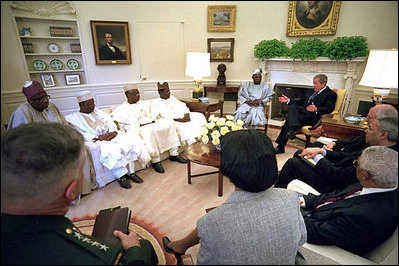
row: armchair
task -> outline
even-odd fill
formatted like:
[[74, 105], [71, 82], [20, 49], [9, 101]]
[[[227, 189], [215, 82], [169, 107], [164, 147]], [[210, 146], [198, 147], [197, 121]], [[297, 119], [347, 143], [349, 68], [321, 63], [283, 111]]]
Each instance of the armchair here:
[[[307, 125], [302, 127], [297, 131], [295, 133], [295, 137], [300, 140], [305, 141], [305, 147], [311, 146], [310, 145], [310, 141], [312, 136], [316, 136], [318, 137], [322, 135], [322, 129], [321, 124], [322, 118], [320, 118], [318, 122], [313, 126], [311, 126]], [[347, 91], [343, 89], [333, 89], [334, 92], [337, 93], [337, 98], [336, 102], [335, 107], [332, 113], [333, 115], [341, 113], [344, 101], [346, 97], [347, 93]], [[305, 136], [305, 140], [302, 139], [297, 137], [298, 134], [304, 134]]]

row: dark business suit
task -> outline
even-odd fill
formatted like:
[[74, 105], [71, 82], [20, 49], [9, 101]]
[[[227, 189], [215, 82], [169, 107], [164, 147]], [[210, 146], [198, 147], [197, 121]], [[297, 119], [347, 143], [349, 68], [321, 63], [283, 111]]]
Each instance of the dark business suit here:
[[97, 240], [92, 237], [82, 233], [74, 226], [70, 220], [63, 216], [47, 215], [34, 215], [30, 216], [16, 215], [10, 215], [1, 213], [1, 264], [11, 265], [20, 264], [25, 265], [29, 264], [38, 265], [70, 265], [74, 264], [81, 265], [86, 264], [91, 265], [102, 264], [106, 265], [117, 264], [122, 261], [125, 264], [137, 264], [141, 265], [145, 264], [156, 265], [158, 261], [155, 251], [151, 244], [148, 240], [140, 240], [141, 247], [131, 247], [126, 251], [122, 251], [121, 247], [114, 246]]
[[[365, 138], [359, 137], [356, 142], [356, 145], [351, 145], [351, 149], [345, 149], [342, 151], [327, 151], [326, 157], [319, 160], [316, 166], [311, 166], [305, 162], [298, 156], [291, 158], [286, 162], [279, 173], [275, 186], [276, 187], [286, 188], [289, 183], [294, 179], [298, 179], [308, 184], [321, 193], [327, 193], [337, 189], [342, 189], [356, 182], [357, 182], [356, 169], [353, 165], [353, 161], [359, 157], [364, 149], [370, 146], [365, 142]], [[398, 150], [398, 145], [393, 145], [388, 147], [396, 151]]]
[[358, 182], [341, 191], [336, 191], [318, 196], [311, 194], [304, 196], [306, 206], [303, 215], [307, 230], [307, 243], [326, 245], [334, 245], [356, 254], [361, 255], [372, 250], [378, 246], [391, 236], [398, 224], [398, 189], [387, 192], [360, 195], [350, 198], [344, 199], [316, 208], [317, 203], [321, 200], [342, 195], [349, 191], [353, 188], [360, 185]]
[[107, 44], [103, 46], [102, 46], [99, 51], [100, 60], [123, 60], [127, 59], [125, 57], [118, 47], [114, 46], [113, 46], [115, 49], [115, 53], [111, 50]]
[[[294, 100], [296, 99], [290, 99], [289, 103], [289, 107], [285, 122], [276, 141], [281, 149], [286, 145], [287, 141], [286, 136], [290, 129], [298, 129], [305, 125], [313, 125], [317, 123], [322, 115], [331, 113], [334, 109], [337, 98], [337, 94], [333, 91], [327, 86], [327, 87], [316, 96], [312, 102], [308, 100], [315, 91], [307, 91], [306, 95], [304, 99]], [[306, 107], [312, 103], [313, 102], [317, 108], [317, 112], [310, 112], [306, 110]]]

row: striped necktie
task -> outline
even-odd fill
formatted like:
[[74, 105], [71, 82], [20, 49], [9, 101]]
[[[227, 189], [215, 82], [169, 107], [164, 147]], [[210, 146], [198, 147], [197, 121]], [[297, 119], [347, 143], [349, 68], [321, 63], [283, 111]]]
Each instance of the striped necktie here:
[[345, 194], [344, 195], [335, 197], [322, 200], [316, 204], [314, 208], [317, 209], [315, 208], [321, 207], [319, 206], [328, 202], [331, 203], [339, 200], [344, 199], [351, 195], [352, 195], [357, 192], [361, 191], [363, 187], [361, 186], [354, 188]]

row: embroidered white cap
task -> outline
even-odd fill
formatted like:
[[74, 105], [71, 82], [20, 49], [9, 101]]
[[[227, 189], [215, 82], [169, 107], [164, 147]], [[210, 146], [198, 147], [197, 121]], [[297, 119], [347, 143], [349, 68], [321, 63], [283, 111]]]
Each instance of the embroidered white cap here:
[[125, 92], [128, 91], [135, 89], [139, 89], [138, 88], [136, 84], [130, 84], [128, 85], [123, 87], [123, 88]]
[[90, 91], [86, 90], [84, 91], [82, 91], [76, 94], [76, 98], [77, 96], [78, 103], [92, 99], [94, 99], [94, 97], [92, 93]]
[[262, 73], [262, 69], [258, 68], [259, 69], [255, 69], [252, 73], [252, 75], [257, 74], [261, 74]]

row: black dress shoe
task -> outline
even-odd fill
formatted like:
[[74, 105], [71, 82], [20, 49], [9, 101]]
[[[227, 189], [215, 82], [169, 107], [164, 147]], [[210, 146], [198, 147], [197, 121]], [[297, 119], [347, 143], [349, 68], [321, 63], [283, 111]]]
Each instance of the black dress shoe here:
[[133, 173], [128, 175], [130, 176], [129, 177], [133, 182], [138, 183], [142, 183], [143, 181], [137, 174]]
[[127, 174], [125, 174], [125, 175], [117, 179], [117, 180], [121, 187], [125, 188], [126, 189], [130, 189], [132, 187], [128, 179], [126, 179], [130, 176]]
[[187, 160], [183, 158], [179, 155], [175, 156], [170, 156], [170, 160], [173, 161], [178, 161], [180, 163], [187, 163]]
[[166, 236], [162, 238], [163, 246], [164, 246], [164, 250], [169, 253], [173, 253], [177, 259], [177, 265], [181, 265], [181, 256], [185, 254], [184, 253], [180, 253], [175, 251], [167, 246], [171, 242], [167, 236]]
[[165, 171], [161, 163], [162, 162], [155, 162], [157, 163], [152, 163], [152, 166], [156, 172], [160, 173], [164, 173]]
[[275, 148], [275, 153], [278, 154], [280, 154], [285, 153], [285, 149], [278, 146]]

